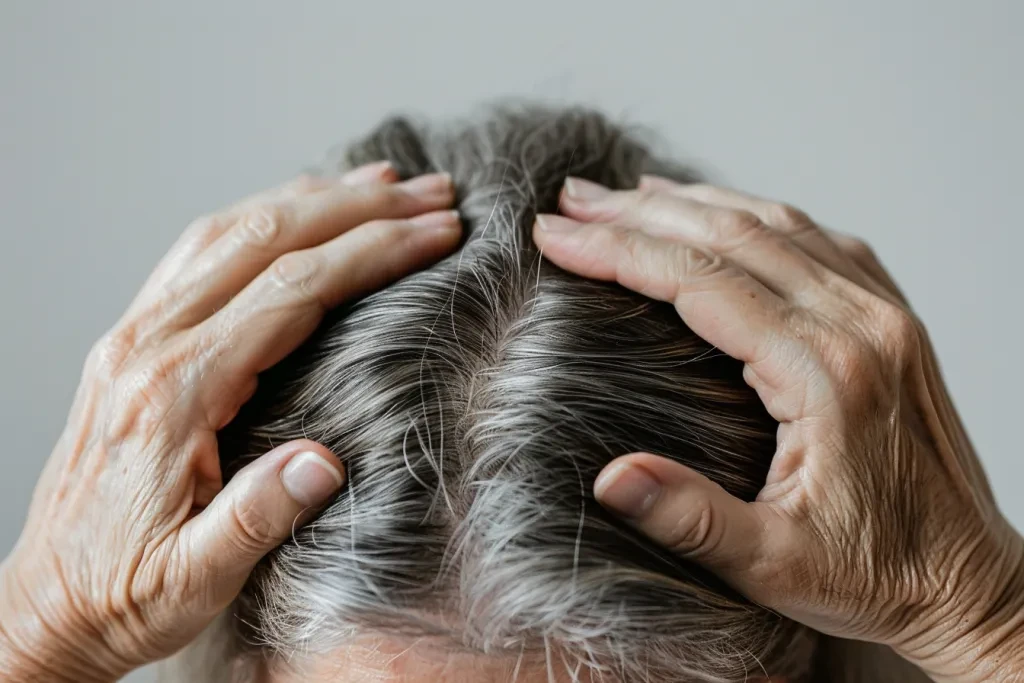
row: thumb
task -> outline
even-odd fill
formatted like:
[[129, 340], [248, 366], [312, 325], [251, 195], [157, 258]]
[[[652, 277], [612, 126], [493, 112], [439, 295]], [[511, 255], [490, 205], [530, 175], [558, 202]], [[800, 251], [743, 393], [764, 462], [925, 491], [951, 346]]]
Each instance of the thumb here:
[[[267, 553], [292, 535], [293, 530], [305, 522], [339, 490], [344, 480], [344, 467], [329, 450], [312, 441], [300, 440], [284, 444], [257, 459], [238, 472], [205, 510], [187, 523], [182, 531], [189, 556], [185, 564], [201, 578], [194, 585], [219, 607], [233, 599], [259, 560]], [[216, 581], [218, 585], [202, 585], [207, 581]]]
[[720, 486], [692, 469], [670, 459], [646, 453], [635, 453], [618, 458], [603, 469], [594, 484], [595, 496], [602, 505], [623, 518], [653, 540], [681, 556], [705, 566], [752, 599], [758, 600], [756, 594], [759, 583], [754, 576], [758, 561], [765, 557], [775, 516], [761, 503], [747, 503], [731, 495]]

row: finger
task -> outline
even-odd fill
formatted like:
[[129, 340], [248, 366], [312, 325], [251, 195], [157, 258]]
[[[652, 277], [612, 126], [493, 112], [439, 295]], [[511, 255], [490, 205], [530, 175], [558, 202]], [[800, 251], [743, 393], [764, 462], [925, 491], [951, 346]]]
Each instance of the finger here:
[[826, 234], [870, 277], [882, 288], [899, 302], [908, 306], [908, 301], [905, 295], [879, 260], [870, 246], [865, 242], [852, 236], [835, 231], [825, 229]]
[[623, 518], [653, 540], [683, 557], [701, 564], [753, 599], [759, 600], [765, 597], [757, 579], [777, 554], [776, 543], [789, 535], [781, 516], [765, 503], [747, 503], [731, 495], [721, 487], [695, 471], [673, 460], [645, 453], [637, 453], [618, 458], [604, 468], [594, 484], [594, 495], [602, 505]]
[[432, 174], [394, 185], [368, 185], [360, 189], [338, 186], [330, 191], [257, 207], [239, 214], [234, 225], [194, 261], [192, 265], [167, 287], [167, 298], [174, 302], [174, 311], [167, 311], [164, 323], [168, 328], [181, 329], [198, 323], [223, 306], [279, 257], [289, 252], [314, 247], [371, 220], [409, 217], [449, 207], [455, 196], [448, 174]]
[[750, 212], [755, 215], [769, 227], [786, 235], [822, 265], [863, 287], [873, 289], [871, 280], [856, 262], [852, 259], [804, 212], [790, 205], [771, 201], [738, 191], [707, 184], [681, 184], [661, 177], [645, 175], [641, 177], [639, 188], [644, 189], [655, 189], [668, 192], [674, 195], [717, 206]]
[[[394, 183], [400, 178], [390, 162], [382, 161], [371, 163], [354, 168], [337, 177], [305, 173], [290, 181], [279, 186], [253, 194], [233, 204], [220, 213], [229, 215], [256, 206], [264, 205], [276, 201], [294, 199], [310, 194], [335, 188], [339, 185], [351, 187]], [[222, 222], [223, 227], [230, 226], [233, 222], [229, 219]]]
[[245, 197], [229, 206], [220, 213], [230, 213], [244, 210], [253, 205], [261, 205], [271, 202], [286, 199], [292, 199], [309, 194], [333, 188], [339, 185], [358, 186], [376, 183], [389, 183], [397, 181], [397, 174], [388, 162], [379, 162], [358, 167], [338, 176], [323, 175], [314, 173], [304, 173], [284, 184]]
[[190, 343], [209, 351], [203, 356], [210, 369], [200, 390], [204, 403], [210, 407], [211, 424], [218, 425], [224, 417], [221, 411], [237, 409], [233, 397], [244, 384], [294, 350], [317, 326], [326, 310], [378, 288], [449, 253], [458, 243], [460, 232], [459, 216], [453, 211], [439, 211], [408, 219], [371, 222], [317, 247], [290, 253], [279, 259], [222, 310], [195, 329]]
[[674, 304], [682, 319], [694, 332], [732, 357], [751, 363], [760, 363], [785, 330], [787, 304], [753, 277], [713, 254], [677, 241], [656, 237], [640, 231], [602, 223], [583, 224], [565, 216], [539, 215], [533, 236], [546, 257], [560, 267], [585, 277], [614, 282], [657, 300]]
[[235, 220], [236, 214], [252, 206], [286, 198], [293, 198], [326, 190], [340, 183], [349, 186], [356, 186], [374, 183], [391, 183], [398, 180], [397, 173], [389, 162], [378, 162], [358, 167], [344, 174], [340, 179], [304, 174], [282, 185], [254, 194], [239, 201], [214, 215], [199, 218], [190, 225], [158, 264], [140, 292], [139, 303], [153, 292], [159, 292], [166, 283], [195, 259], [197, 255], [211, 245]]
[[339, 184], [354, 186], [375, 183], [387, 183], [397, 181], [397, 174], [389, 162], [373, 162], [350, 170], [339, 176], [322, 175], [317, 173], [303, 173], [293, 180], [276, 187], [247, 196], [229, 206], [225, 211], [229, 212], [236, 209], [241, 209], [254, 204], [263, 204], [277, 199], [292, 198], [306, 194], [331, 188]]
[[294, 529], [304, 523], [336, 494], [344, 481], [344, 467], [330, 451], [315, 442], [301, 440], [282, 445], [246, 466], [230, 481], [207, 508], [185, 524], [181, 531], [179, 549], [185, 561], [179, 564], [189, 573], [188, 584], [204, 594], [192, 596], [213, 611], [224, 606], [233, 599], [256, 564], [264, 555], [290, 537]]
[[658, 238], [639, 231], [601, 223], [583, 223], [561, 216], [539, 215], [533, 234], [544, 255], [558, 266], [585, 277], [614, 282], [652, 298], [672, 303], [685, 324], [695, 333], [730, 356], [746, 363], [744, 379], [755, 389], [771, 415], [781, 423], [799, 419], [808, 408], [828, 399], [827, 384], [810, 384], [808, 379], [819, 374], [818, 354], [808, 347], [819, 333], [816, 316], [778, 297], [750, 274], [718, 256], [677, 241]]
[[[340, 185], [354, 187], [378, 184], [390, 184], [399, 180], [398, 173], [388, 160], [366, 164], [349, 170], [339, 176], [304, 173], [292, 180], [279, 186], [250, 195], [230, 205], [220, 214], [230, 214], [237, 211], [243, 211], [254, 205], [261, 205], [280, 200], [294, 199], [309, 194], [334, 188]], [[230, 221], [225, 222], [230, 226]]]
[[391, 183], [399, 181], [399, 175], [389, 160], [373, 162], [346, 171], [340, 178], [341, 183], [351, 186], [356, 186], [375, 183]]
[[754, 213], [723, 208], [664, 192], [611, 191], [600, 185], [571, 177], [566, 182], [561, 204], [562, 211], [567, 215], [585, 221], [597, 220], [615, 222], [653, 235], [674, 239], [721, 254], [759, 280], [767, 287], [781, 296], [800, 302], [816, 300], [822, 288], [824, 270], [789, 240], [771, 231]]

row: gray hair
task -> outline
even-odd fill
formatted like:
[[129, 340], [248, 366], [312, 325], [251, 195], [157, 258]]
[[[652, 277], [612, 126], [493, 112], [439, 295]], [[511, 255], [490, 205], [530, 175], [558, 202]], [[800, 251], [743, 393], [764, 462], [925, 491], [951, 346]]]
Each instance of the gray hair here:
[[461, 249], [440, 263], [333, 313], [304, 347], [261, 379], [259, 392], [221, 439], [225, 471], [285, 441], [306, 436], [327, 445], [347, 464], [349, 484], [322, 515], [262, 561], [232, 611], [238, 662], [323, 655], [361, 633], [436, 640], [439, 646], [501, 657], [557, 652], [573, 681], [585, 670], [593, 681], [733, 683], [761, 673], [800, 680], [808, 674], [818, 634], [744, 599], [706, 571], [647, 540], [597, 504], [590, 488], [599, 471], [615, 456], [636, 450], [665, 454], [703, 473], [735, 495], [750, 501], [762, 486], [775, 448], [776, 425], [741, 376], [742, 365], [718, 352], [685, 327], [673, 309], [613, 285], [583, 280], [546, 263], [529, 237], [535, 213], [555, 211], [565, 175], [579, 176], [616, 188], [634, 188], [642, 171], [692, 181], [690, 171], [653, 157], [637, 139], [593, 111], [502, 105], [474, 122], [437, 129], [418, 126], [403, 118], [390, 119], [350, 149], [340, 167], [387, 159], [405, 177], [436, 170], [452, 173], [467, 237]]

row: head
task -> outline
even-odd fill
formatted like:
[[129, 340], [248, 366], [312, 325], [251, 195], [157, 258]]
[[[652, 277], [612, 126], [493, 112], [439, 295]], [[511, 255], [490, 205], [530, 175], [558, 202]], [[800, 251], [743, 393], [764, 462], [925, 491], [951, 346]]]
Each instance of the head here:
[[691, 180], [687, 171], [657, 158], [623, 130], [593, 112], [529, 107], [495, 109], [478, 121], [436, 130], [390, 119], [349, 149], [342, 167], [389, 159], [402, 176], [445, 170], [453, 175], [466, 236], [459, 251], [432, 267], [334, 312], [300, 351], [262, 378], [259, 392], [222, 437], [223, 466], [229, 473], [278, 443], [305, 436], [325, 444], [346, 463], [349, 484], [325, 512], [262, 562], [231, 612], [236, 675], [275, 681], [388, 681], [734, 683], [763, 677], [798, 682], [808, 671], [816, 634], [741, 597], [701, 568], [648, 541], [595, 502], [591, 487], [599, 471], [616, 456], [638, 450], [668, 455], [703, 473], [737, 496], [751, 500], [763, 484], [775, 446], [776, 425], [742, 377], [742, 366], [693, 335], [673, 309], [610, 284], [583, 280], [546, 263], [530, 239], [535, 212], [555, 212], [564, 176], [577, 175], [616, 188], [634, 188], [642, 171]]

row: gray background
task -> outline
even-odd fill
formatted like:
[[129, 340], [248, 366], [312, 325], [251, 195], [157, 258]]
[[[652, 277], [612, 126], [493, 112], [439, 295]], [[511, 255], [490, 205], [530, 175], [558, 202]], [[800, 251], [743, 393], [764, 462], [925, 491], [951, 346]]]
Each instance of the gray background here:
[[0, 556], [16, 540], [36, 477], [61, 427], [87, 347], [114, 321], [157, 259], [191, 217], [283, 179], [396, 108], [438, 115], [464, 113], [481, 100], [509, 94], [594, 104], [628, 121], [651, 125], [679, 152], [731, 184], [797, 204], [829, 226], [869, 238], [905, 288], [932, 333], [949, 384], [1008, 516], [1024, 529], [1018, 388], [1022, 384], [1020, 275], [1024, 91], [1022, 84], [1024, 3], [987, 1], [851, 2], [473, 2], [147, 2], [0, 1], [0, 255], [0, 433], [6, 434], [0, 483]]

